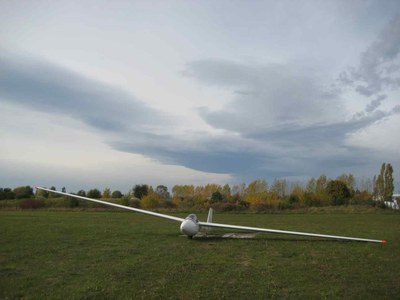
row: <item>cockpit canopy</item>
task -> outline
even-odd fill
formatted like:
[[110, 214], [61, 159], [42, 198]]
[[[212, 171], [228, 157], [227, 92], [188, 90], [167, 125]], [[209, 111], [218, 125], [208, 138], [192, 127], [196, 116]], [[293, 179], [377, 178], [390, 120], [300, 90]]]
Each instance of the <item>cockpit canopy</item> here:
[[198, 219], [196, 215], [195, 214], [191, 214], [187, 216], [186, 219], [189, 219], [196, 223], [198, 223]]

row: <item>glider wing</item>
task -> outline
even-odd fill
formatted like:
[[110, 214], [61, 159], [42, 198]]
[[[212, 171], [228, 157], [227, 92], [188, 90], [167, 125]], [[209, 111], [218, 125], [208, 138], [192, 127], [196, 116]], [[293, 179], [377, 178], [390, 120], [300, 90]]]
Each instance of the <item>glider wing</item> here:
[[133, 211], [158, 217], [180, 222], [184, 221], [184, 219], [182, 218], [172, 216], [154, 212], [140, 209], [126, 206], [114, 203], [98, 200], [81, 196], [52, 190], [45, 188], [36, 186], [35, 188], [46, 191], [66, 196], [73, 197], [79, 199], [90, 201], [102, 204], [119, 208]]
[[386, 244], [386, 240], [379, 240], [359, 238], [340, 236], [309, 233], [292, 231], [288, 231], [271, 229], [252, 227], [234, 225], [214, 223], [203, 222], [199, 222], [200, 227], [207, 227], [224, 228], [228, 229], [241, 230], [259, 232], [263, 232], [281, 234], [285, 234], [301, 236], [318, 237], [322, 238], [326, 238], [342, 240], [348, 240], [366, 242], [370, 242]]

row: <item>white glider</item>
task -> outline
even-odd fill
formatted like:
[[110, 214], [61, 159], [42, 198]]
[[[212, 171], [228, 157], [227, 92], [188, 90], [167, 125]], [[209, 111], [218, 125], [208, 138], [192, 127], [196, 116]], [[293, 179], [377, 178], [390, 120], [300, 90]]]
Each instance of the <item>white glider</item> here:
[[51, 190], [46, 188], [35, 186], [36, 189], [38, 189], [54, 193], [75, 198], [94, 202], [119, 208], [133, 211], [158, 217], [167, 219], [181, 223], [180, 228], [181, 232], [190, 238], [191, 238], [201, 231], [207, 230], [211, 228], [223, 228], [248, 231], [295, 235], [300, 236], [335, 239], [340, 240], [367, 242], [386, 244], [387, 240], [379, 240], [360, 238], [320, 234], [281, 230], [261, 228], [216, 223], [212, 223], [212, 209], [210, 208], [207, 220], [207, 222], [200, 222], [195, 214], [188, 215], [185, 219], [163, 214], [141, 209], [126, 206], [108, 202], [58, 191]]

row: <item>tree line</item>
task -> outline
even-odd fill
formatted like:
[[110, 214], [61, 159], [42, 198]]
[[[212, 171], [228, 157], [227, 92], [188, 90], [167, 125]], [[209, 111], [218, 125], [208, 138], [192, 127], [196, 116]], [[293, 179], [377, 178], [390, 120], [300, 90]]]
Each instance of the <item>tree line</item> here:
[[[304, 207], [309, 207], [346, 205], [351, 204], [378, 206], [385, 207], [384, 201], [391, 201], [394, 190], [393, 177], [393, 168], [390, 163], [383, 163], [378, 175], [374, 176], [373, 180], [362, 180], [356, 187], [356, 178], [351, 174], [343, 174], [334, 179], [330, 179], [324, 175], [309, 179], [305, 184], [295, 183], [290, 184], [284, 179], [275, 179], [270, 185], [265, 179], [258, 179], [246, 184], [225, 185], [209, 184], [203, 186], [185, 185], [174, 185], [170, 193], [165, 185], [159, 185], [155, 188], [146, 184], [137, 184], [125, 194], [118, 190], [111, 191], [108, 187], [101, 192], [98, 188], [87, 190], [80, 190], [74, 194], [96, 199], [100, 199], [134, 207], [140, 207], [146, 209], [175, 208], [184, 210], [191, 209], [200, 210], [212, 207], [221, 211], [236, 211], [249, 209], [259, 211], [274, 209], [292, 209]], [[22, 186], [14, 189], [6, 188], [0, 188], [0, 200], [9, 199], [35, 199], [39, 201], [63, 199], [64, 206], [74, 207], [81, 206], [96, 206], [96, 204], [88, 204], [71, 197], [67, 197], [38, 189], [35, 194], [30, 186]], [[66, 192], [65, 186], [60, 190]], [[54, 186], [49, 189], [57, 190]]]

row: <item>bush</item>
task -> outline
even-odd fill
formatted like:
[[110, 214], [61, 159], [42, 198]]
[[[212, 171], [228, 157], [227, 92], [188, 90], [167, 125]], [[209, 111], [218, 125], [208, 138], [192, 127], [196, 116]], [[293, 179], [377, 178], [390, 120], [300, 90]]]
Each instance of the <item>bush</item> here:
[[158, 194], [154, 193], [150, 193], [142, 198], [141, 202], [141, 206], [146, 209], [150, 209], [158, 207], [160, 203], [160, 197]]
[[292, 206], [289, 199], [281, 199], [278, 203], [278, 208], [279, 210], [283, 210], [292, 208]]
[[174, 203], [170, 200], [166, 199], [162, 199], [160, 203], [160, 207], [163, 208], [171, 209], [176, 208], [176, 204]]
[[251, 207], [254, 211], [258, 212], [262, 212], [274, 209], [274, 205], [270, 204], [272, 203], [268, 203], [264, 202], [266, 203], [260, 203], [252, 204]]
[[218, 212], [222, 212], [237, 211], [241, 211], [246, 209], [246, 207], [239, 204], [239, 203], [226, 202], [224, 203], [215, 203], [211, 205], [212, 208]]
[[28, 199], [24, 200], [21, 200], [19, 203], [19, 207], [22, 209], [35, 209], [44, 207], [45, 205], [43, 200], [33, 199]]
[[79, 200], [75, 198], [71, 197], [69, 197], [69, 207], [71, 208], [78, 207], [79, 205]]

